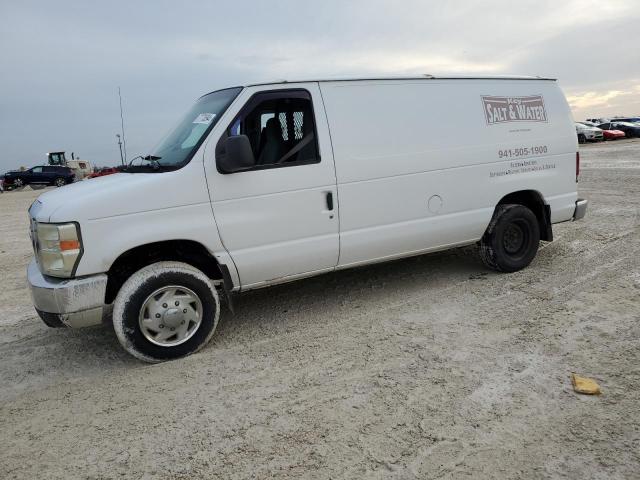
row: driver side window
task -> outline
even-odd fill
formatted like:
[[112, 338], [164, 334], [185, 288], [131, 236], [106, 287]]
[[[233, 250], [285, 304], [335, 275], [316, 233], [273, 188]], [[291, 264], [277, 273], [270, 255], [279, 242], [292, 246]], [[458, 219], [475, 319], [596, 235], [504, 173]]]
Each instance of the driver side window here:
[[320, 159], [318, 153], [316, 133], [311, 97], [308, 91], [300, 89], [294, 90], [281, 90], [258, 93], [251, 97], [230, 125], [216, 146], [216, 158], [219, 159], [227, 154], [225, 150], [225, 143], [228, 137], [243, 135], [247, 137], [253, 156], [254, 165], [243, 169], [243, 171], [318, 163]]

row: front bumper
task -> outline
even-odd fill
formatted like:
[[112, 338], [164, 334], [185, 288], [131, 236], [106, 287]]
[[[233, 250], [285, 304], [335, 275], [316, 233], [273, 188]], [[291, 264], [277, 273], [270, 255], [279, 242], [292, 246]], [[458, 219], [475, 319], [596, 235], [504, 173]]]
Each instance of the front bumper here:
[[82, 278], [66, 279], [60, 279], [43, 276], [38, 267], [36, 261], [32, 260], [27, 269], [28, 280], [34, 305], [40, 317], [49, 327], [65, 327], [77, 328], [99, 324], [108, 319], [109, 309], [104, 303], [107, 283], [107, 274], [100, 274]]
[[585, 216], [588, 204], [588, 201], [585, 199], [578, 199], [576, 202], [575, 210], [574, 211], [573, 220], [579, 220], [583, 218]]

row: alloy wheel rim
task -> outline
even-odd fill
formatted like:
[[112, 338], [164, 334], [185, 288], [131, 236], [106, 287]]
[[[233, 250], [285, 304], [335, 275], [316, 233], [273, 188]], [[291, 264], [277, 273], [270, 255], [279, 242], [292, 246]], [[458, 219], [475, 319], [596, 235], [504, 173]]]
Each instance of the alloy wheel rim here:
[[145, 339], [158, 346], [167, 347], [177, 346], [189, 340], [198, 330], [202, 322], [203, 310], [202, 303], [197, 294], [186, 287], [172, 285], [163, 287], [155, 291], [144, 301], [139, 313], [139, 327]]

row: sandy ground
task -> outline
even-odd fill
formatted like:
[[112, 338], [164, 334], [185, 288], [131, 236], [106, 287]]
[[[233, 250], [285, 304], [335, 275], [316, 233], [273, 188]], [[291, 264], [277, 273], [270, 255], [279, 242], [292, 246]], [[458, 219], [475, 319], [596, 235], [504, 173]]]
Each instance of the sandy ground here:
[[[213, 342], [200, 353], [182, 360], [152, 366], [137, 362], [121, 350], [112, 330], [104, 326], [78, 331], [46, 328], [33, 312], [25, 282], [25, 267], [30, 257], [26, 209], [38, 193], [28, 189], [0, 195], [0, 471], [0, 478], [40, 479], [53, 478], [377, 478], [640, 478], [640, 140], [582, 146], [583, 170], [579, 192], [591, 202], [586, 220], [554, 227], [556, 241], [543, 245], [534, 263], [524, 271], [508, 275], [492, 273], [483, 268], [473, 247], [333, 274], [243, 296], [235, 317], [225, 311]], [[605, 393], [595, 398], [573, 393], [569, 378], [571, 371], [594, 377]]]

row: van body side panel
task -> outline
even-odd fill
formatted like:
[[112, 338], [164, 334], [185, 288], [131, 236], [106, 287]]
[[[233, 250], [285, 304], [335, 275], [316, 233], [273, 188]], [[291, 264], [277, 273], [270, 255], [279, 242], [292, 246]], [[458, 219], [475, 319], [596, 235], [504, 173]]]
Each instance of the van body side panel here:
[[[340, 202], [341, 242], [340, 267], [473, 242], [481, 238], [500, 199], [511, 192], [522, 190], [537, 190], [551, 207], [553, 223], [570, 219], [576, 201], [575, 168], [576, 136], [568, 105], [556, 82], [535, 80], [425, 80], [338, 82], [322, 82], [321, 86], [332, 137]], [[531, 105], [540, 107], [540, 96], [545, 105], [529, 115], [539, 115], [531, 121], [500, 121], [502, 117], [487, 119], [483, 97], [533, 98]]]
[[[324, 108], [317, 83], [258, 86], [246, 88], [217, 124], [209, 138], [205, 156], [205, 166], [215, 218], [222, 242], [236, 265], [243, 290], [260, 287], [335, 269], [338, 260], [339, 242], [338, 206], [336, 201], [333, 212], [327, 210], [327, 193], [337, 197], [335, 171]], [[222, 174], [216, 169], [215, 145], [244, 105], [254, 94], [279, 89], [306, 89], [312, 97], [320, 158], [319, 163]]]

